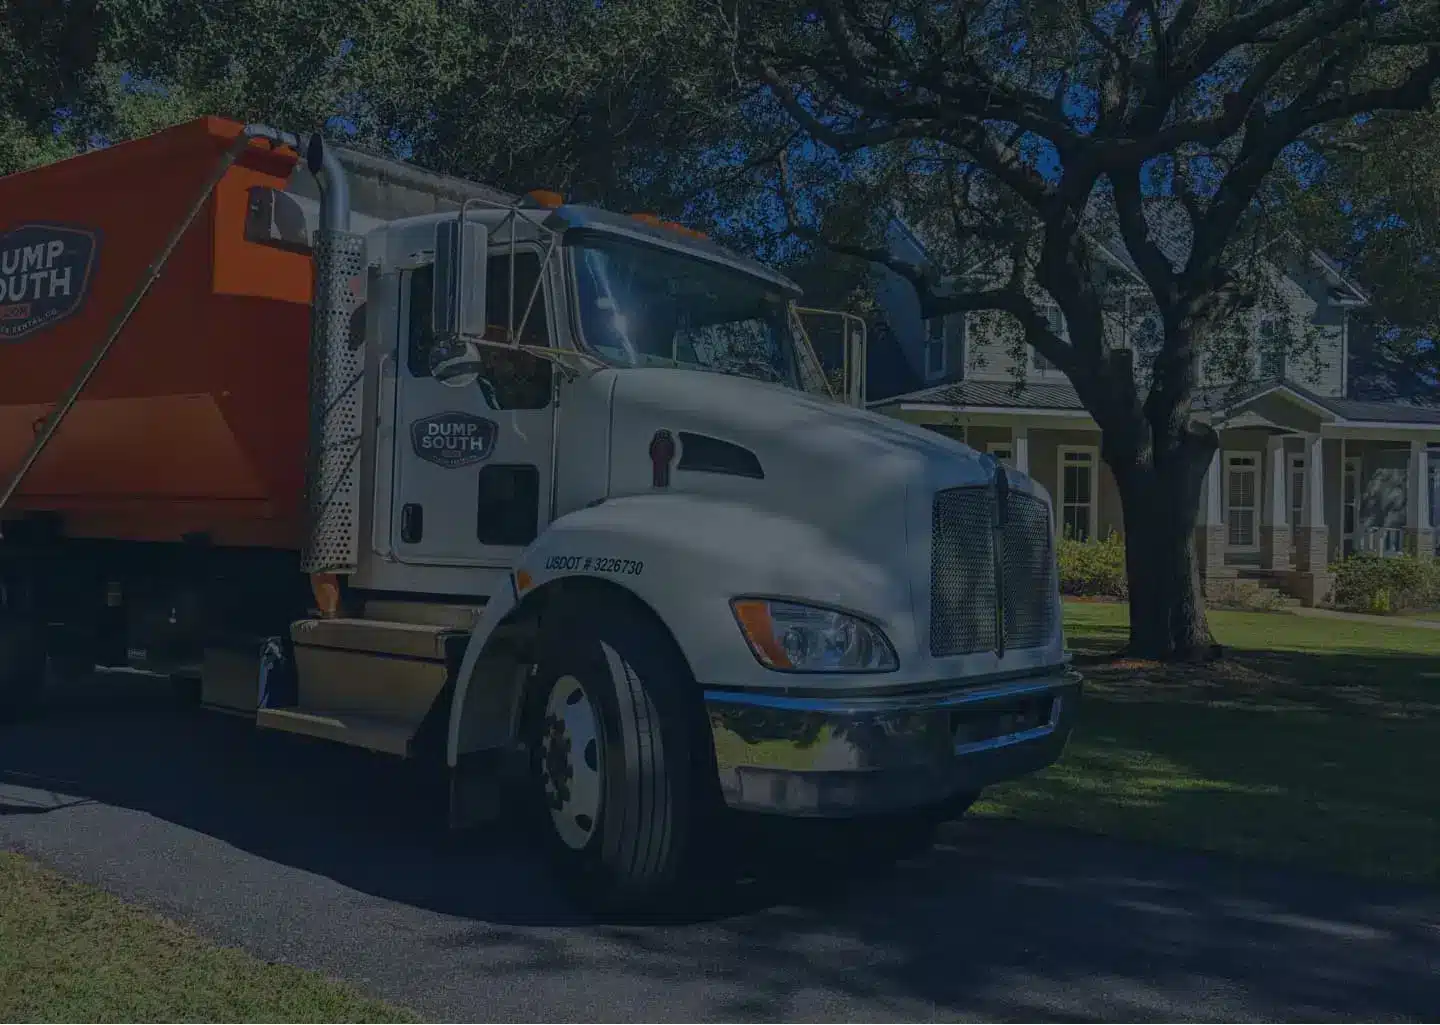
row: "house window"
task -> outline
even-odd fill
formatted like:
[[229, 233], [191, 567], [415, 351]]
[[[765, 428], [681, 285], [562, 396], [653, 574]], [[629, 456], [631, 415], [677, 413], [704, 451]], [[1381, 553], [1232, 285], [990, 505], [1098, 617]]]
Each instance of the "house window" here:
[[1298, 454], [1293, 454], [1288, 457], [1289, 524], [1294, 528], [1302, 525], [1304, 510], [1305, 456]]
[[[1349, 456], [1345, 459], [1342, 486], [1342, 551], [1345, 556], [1355, 552], [1359, 518], [1362, 465], [1361, 458], [1357, 456]], [[1299, 520], [1292, 522], [1292, 527], [1299, 525]]]
[[1060, 462], [1059, 492], [1060, 498], [1060, 529], [1063, 537], [1081, 541], [1088, 541], [1095, 536], [1096, 478], [1097, 452], [1094, 448], [1061, 448], [1059, 452]]
[[1260, 460], [1258, 454], [1231, 454], [1226, 456], [1225, 496], [1229, 548], [1245, 550], [1258, 549], [1257, 517], [1258, 475]]
[[[1046, 320], [1049, 330], [1062, 340], [1068, 339], [1068, 333], [1063, 315], [1057, 306], [1050, 305], [1044, 307], [1041, 311]], [[1054, 369], [1054, 364], [1038, 351], [1031, 348], [1031, 368], [1042, 372]]]
[[1261, 378], [1269, 380], [1284, 379], [1286, 372], [1286, 357], [1284, 333], [1278, 320], [1274, 318], [1265, 318], [1259, 325], [1258, 341]]
[[1131, 349], [1134, 355], [1134, 365], [1147, 378], [1152, 372], [1155, 361], [1164, 344], [1164, 331], [1163, 322], [1158, 313], [1146, 314], [1136, 325], [1131, 337]]
[[993, 444], [988, 447], [989, 454], [1008, 467], [1014, 469], [1013, 446], [1007, 443], [1003, 444]]
[[926, 322], [927, 331], [924, 344], [924, 365], [927, 381], [943, 377], [946, 371], [946, 358], [945, 317], [935, 317]]
[[[1429, 493], [1429, 525], [1432, 529], [1440, 530], [1440, 448], [1432, 447], [1428, 449], [1427, 470]], [[1440, 536], [1436, 536], [1435, 540], [1436, 550], [1440, 553]]]

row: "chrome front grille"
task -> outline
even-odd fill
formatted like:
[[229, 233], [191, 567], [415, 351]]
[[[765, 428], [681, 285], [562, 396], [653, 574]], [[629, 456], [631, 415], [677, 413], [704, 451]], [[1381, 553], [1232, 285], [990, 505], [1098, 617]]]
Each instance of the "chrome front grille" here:
[[930, 651], [935, 658], [1044, 645], [1052, 635], [1055, 625], [1053, 544], [1048, 506], [1034, 495], [1008, 491], [1003, 524], [997, 525], [999, 510], [994, 486], [980, 485], [944, 490], [934, 496], [932, 521]]
[[1039, 647], [1048, 642], [1055, 628], [1055, 568], [1049, 510], [1044, 501], [1032, 495], [1011, 492], [1007, 520], [1001, 531], [1005, 647], [1017, 649]]
[[951, 489], [939, 492], [934, 498], [932, 526], [930, 647], [932, 656], [943, 657], [993, 650], [997, 647], [996, 583], [993, 542], [994, 501], [992, 488], [980, 486]]

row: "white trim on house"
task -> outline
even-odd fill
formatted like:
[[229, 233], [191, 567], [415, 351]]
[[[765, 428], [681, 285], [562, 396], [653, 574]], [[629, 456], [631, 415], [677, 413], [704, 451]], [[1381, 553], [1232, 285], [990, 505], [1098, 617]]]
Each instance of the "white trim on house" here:
[[[1305, 453], [1286, 452], [1286, 519], [1288, 525], [1294, 526], [1299, 524], [1303, 516], [1303, 494], [1305, 463]], [[1297, 474], [1300, 474], [1300, 503], [1297, 509], [1297, 496], [1295, 491]]]
[[1098, 446], [1061, 445], [1057, 447], [1056, 461], [1057, 477], [1055, 494], [1057, 498], [1055, 513], [1057, 530], [1063, 535], [1067, 507], [1070, 503], [1065, 488], [1067, 457], [1073, 455], [1089, 455], [1088, 464], [1075, 463], [1088, 466], [1090, 479], [1089, 486], [1089, 498], [1084, 507], [1086, 511], [1086, 539], [1096, 540], [1098, 529], [1098, 512], [1100, 451]]
[[1272, 386], [1245, 398], [1234, 406], [1217, 412], [1223, 417], [1234, 409], [1246, 406], [1262, 398], [1278, 392], [1285, 392], [1288, 399], [1312, 412], [1326, 422], [1342, 419], [1338, 414], [1321, 404], [1310, 399], [1296, 391], [1284, 382], [1278, 382]]
[[1351, 317], [1349, 309], [1344, 309], [1341, 314], [1340, 337], [1340, 396], [1349, 396], [1349, 379], [1348, 370], [1350, 354], [1350, 325]]
[[[1363, 480], [1363, 458], [1359, 455], [1342, 455], [1341, 478], [1341, 505], [1340, 509], [1341, 557], [1351, 554], [1356, 550], [1362, 503], [1361, 487]], [[1352, 508], [1353, 512], [1350, 521], [1350, 530], [1346, 530], [1346, 514]], [[1347, 497], [1347, 490], [1351, 490], [1351, 494]]]
[[1440, 423], [1408, 423], [1353, 421], [1321, 425], [1321, 435], [1326, 438], [1347, 438], [1357, 440], [1408, 440], [1417, 434], [1426, 435], [1434, 435], [1440, 432]]
[[[926, 412], [936, 412], [1013, 417], [1049, 417], [1073, 419], [1083, 419], [1094, 424], [1089, 414], [1081, 410], [1034, 407], [964, 406], [936, 403], [911, 403], [903, 402], [896, 404], [901, 411]], [[877, 410], [887, 408], [883, 401], [870, 407]]]
[[[925, 334], [922, 340], [922, 360], [924, 377], [927, 382], [933, 382], [945, 378], [948, 369], [947, 348], [948, 343], [947, 332], [947, 316], [937, 316], [924, 321]], [[938, 367], [932, 366], [931, 360], [933, 352], [938, 349]]]
[[1013, 469], [1014, 467], [1015, 447], [1012, 441], [992, 441], [986, 444], [986, 452]]
[[[1287, 452], [1285, 460], [1285, 480], [1286, 520], [1291, 529], [1289, 546], [1292, 560], [1298, 555], [1299, 534], [1292, 528], [1299, 527], [1304, 517], [1304, 490], [1306, 477], [1304, 453]], [[1297, 474], [1299, 477], [1297, 493]]]

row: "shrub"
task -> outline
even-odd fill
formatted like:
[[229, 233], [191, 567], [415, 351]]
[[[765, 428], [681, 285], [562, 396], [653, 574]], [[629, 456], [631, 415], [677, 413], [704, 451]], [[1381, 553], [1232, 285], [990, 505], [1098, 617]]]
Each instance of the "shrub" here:
[[1108, 597], [1122, 599], [1128, 596], [1124, 540], [1119, 534], [1112, 533], [1102, 540], [1080, 541], [1067, 538], [1059, 540], [1057, 553], [1061, 593], [1079, 596]]
[[1357, 553], [1335, 564], [1335, 602], [1337, 606], [1355, 611], [1380, 614], [1440, 606], [1440, 563], [1411, 556], [1382, 557], [1367, 553]]

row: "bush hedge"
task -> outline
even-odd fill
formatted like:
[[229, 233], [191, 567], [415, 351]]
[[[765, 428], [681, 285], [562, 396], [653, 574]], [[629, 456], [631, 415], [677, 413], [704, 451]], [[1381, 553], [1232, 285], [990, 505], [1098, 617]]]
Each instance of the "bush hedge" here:
[[[1381, 557], [1370, 554], [1355, 554], [1332, 566], [1335, 575], [1334, 604], [1341, 609], [1377, 614], [1385, 614], [1440, 607], [1440, 559], [1422, 560], [1412, 556]], [[1083, 541], [1066, 538], [1059, 540], [1057, 552], [1061, 594], [1083, 597], [1102, 597], [1122, 600], [1128, 597], [1124, 540], [1118, 533], [1102, 539]], [[1229, 599], [1216, 595], [1214, 599], [1218, 605], [1240, 603], [1240, 598]], [[1248, 597], [1244, 603], [1249, 608], [1253, 603]]]
[[1380, 557], [1366, 552], [1347, 557], [1335, 565], [1335, 605], [1354, 611], [1380, 614], [1436, 607], [1440, 607], [1440, 561], [1419, 559], [1413, 556]]
[[1068, 595], [1125, 599], [1128, 595], [1124, 540], [1119, 534], [1113, 533], [1103, 539], [1082, 542], [1067, 537], [1059, 541], [1057, 553], [1061, 592]]

